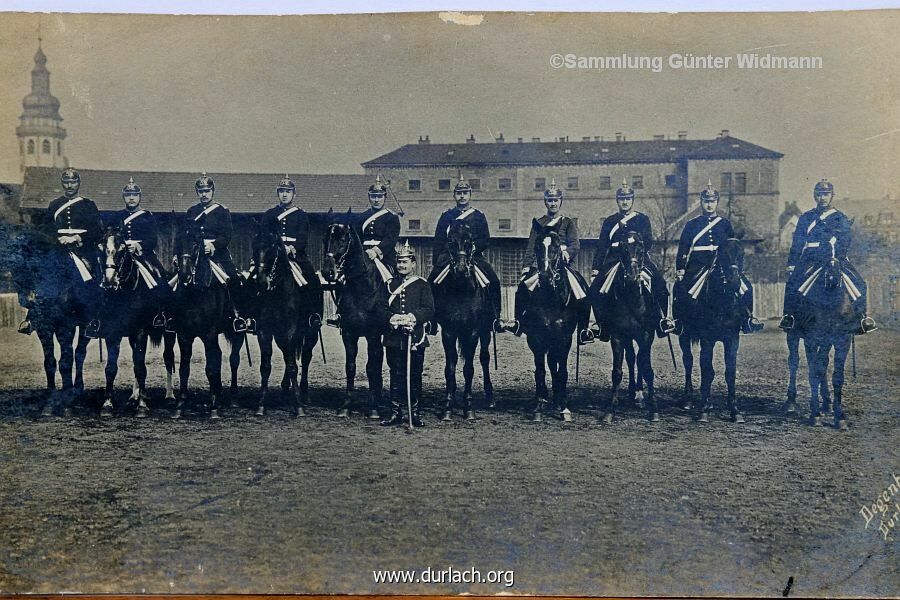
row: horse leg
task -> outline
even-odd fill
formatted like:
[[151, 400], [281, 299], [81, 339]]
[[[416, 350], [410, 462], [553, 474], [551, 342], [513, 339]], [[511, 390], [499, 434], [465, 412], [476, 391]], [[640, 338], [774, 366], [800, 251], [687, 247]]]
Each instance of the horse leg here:
[[309, 383], [308, 379], [309, 369], [315, 347], [318, 342], [317, 329], [309, 329], [303, 337], [298, 342], [298, 348], [300, 348], [300, 375], [299, 386], [300, 400], [297, 413], [298, 416], [306, 416], [305, 408], [308, 404], [309, 398]]
[[820, 370], [820, 376], [819, 393], [821, 397], [821, 411], [823, 415], [827, 415], [832, 412], [832, 402], [831, 391], [827, 383], [827, 374], [830, 361], [831, 346], [829, 345], [822, 348], [821, 354]]
[[542, 421], [543, 406], [546, 402], [548, 394], [546, 383], [546, 370], [545, 363], [547, 352], [546, 348], [542, 342], [535, 341], [536, 337], [528, 337], [528, 344], [533, 354], [535, 369], [534, 375], [535, 379], [535, 403], [531, 421], [538, 422]]
[[148, 416], [149, 409], [146, 403], [146, 378], [147, 374], [146, 357], [146, 352], [148, 340], [148, 334], [146, 330], [141, 330], [136, 334], [129, 337], [129, 341], [132, 348], [133, 368], [136, 386], [131, 399], [137, 402], [136, 411], [136, 417], [141, 418]]
[[231, 345], [229, 359], [230, 372], [229, 403], [229, 408], [239, 408], [239, 403], [237, 398], [238, 390], [238, 375], [241, 357], [240, 353], [244, 345], [248, 340], [246, 334], [236, 334], [230, 338]]
[[121, 337], [107, 338], [107, 359], [105, 369], [105, 376], [106, 382], [104, 399], [100, 414], [101, 417], [110, 417], [113, 415], [114, 405], [113, 399], [114, 395], [114, 386], [118, 370], [118, 361], [120, 353], [121, 341]]
[[808, 379], [810, 387], [810, 424], [814, 426], [821, 426], [821, 420], [820, 409], [818, 399], [819, 394], [818, 389], [822, 378], [819, 372], [820, 356], [819, 358], [820, 347], [807, 339], [804, 339], [804, 345], [807, 358], [808, 368]]
[[681, 352], [685, 378], [682, 399], [682, 410], [689, 412], [693, 407], [693, 402], [694, 392], [692, 380], [692, 373], [694, 360], [690, 335], [680, 335], [678, 339]]
[[256, 416], [264, 416], [266, 409], [266, 400], [269, 390], [269, 379], [272, 369], [273, 341], [273, 337], [266, 332], [259, 332], [258, 338], [260, 353], [260, 396]]
[[713, 365], [713, 355], [716, 343], [715, 339], [707, 339], [705, 338], [700, 340], [700, 368], [701, 372], [700, 397], [700, 404], [698, 412], [698, 421], [704, 423], [708, 421], [708, 414], [712, 408], [711, 397], [711, 388], [715, 375], [715, 371]]
[[73, 344], [76, 329], [74, 325], [66, 325], [55, 333], [60, 347], [60, 357], [58, 363], [59, 371], [62, 382], [60, 396], [64, 416], [69, 416], [71, 413], [71, 403], [73, 391], [73, 365], [74, 357], [72, 344]]
[[467, 335], [460, 338], [463, 362], [464, 390], [463, 395], [464, 413], [466, 419], [471, 421], [475, 420], [475, 415], [472, 403], [472, 385], [474, 374], [474, 357], [478, 342], [477, 332], [473, 331]]
[[366, 371], [369, 384], [369, 391], [370, 407], [367, 415], [369, 419], [377, 420], [380, 419], [380, 410], [382, 402], [383, 388], [383, 375], [384, 353], [381, 336], [370, 334], [366, 336], [367, 344], [367, 356]]
[[639, 368], [636, 363], [637, 359], [633, 344], [630, 341], [624, 345], [624, 354], [629, 376], [628, 393], [627, 399], [634, 402], [637, 409], [644, 409], [643, 386], [643, 382], [639, 374]]
[[298, 376], [297, 357], [297, 349], [293, 342], [293, 338], [288, 338], [281, 342], [277, 342], [283, 356], [284, 364], [284, 377], [288, 384], [286, 391], [288, 402], [293, 415], [296, 416], [301, 416], [299, 408], [297, 389], [298, 385], [297, 380]]
[[572, 417], [568, 405], [568, 395], [567, 391], [568, 375], [567, 360], [569, 352], [571, 348], [571, 336], [565, 336], [561, 339], [551, 346], [549, 357], [551, 372], [554, 402], [559, 412], [561, 420], [565, 422], [572, 422]]
[[[84, 390], [84, 384], [83, 375], [84, 365], [87, 355], [87, 351], [90, 340], [84, 333], [83, 329], [78, 327], [78, 336], [74, 354], [75, 375], [74, 376], [74, 388], [75, 394], [79, 396], [83, 394]], [[97, 343], [102, 343], [99, 339]]]
[[745, 421], [742, 415], [741, 406], [736, 394], [736, 372], [737, 356], [739, 349], [740, 341], [740, 337], [737, 333], [733, 335], [726, 336], [723, 342], [724, 349], [725, 371], [725, 377], [727, 388], [728, 404], [730, 411], [732, 420], [736, 423], [744, 423]]
[[205, 353], [205, 371], [210, 389], [210, 419], [219, 419], [218, 410], [222, 392], [221, 372], [222, 360], [222, 352], [218, 340], [218, 334], [213, 333], [204, 337], [203, 341]]
[[52, 397], [56, 389], [56, 383], [55, 379], [56, 375], [57, 363], [52, 332], [40, 329], [37, 332], [44, 356], [44, 367], [46, 379], [46, 388], [47, 396], [42, 409], [41, 416], [52, 416], [55, 406]]
[[617, 335], [611, 335], [610, 343], [612, 354], [611, 388], [606, 411], [601, 416], [601, 421], [607, 424], [611, 424], [618, 405], [618, 390], [623, 377], [623, 371], [622, 366], [626, 350], [622, 339]]
[[655, 331], [650, 331], [643, 336], [638, 342], [637, 364], [639, 381], [646, 383], [647, 391], [648, 419], [652, 422], [656, 422], [660, 420], [658, 405], [655, 396], [654, 386], [655, 376], [652, 366], [652, 346], [654, 339]]
[[492, 341], [492, 337], [490, 332], [482, 332], [479, 337], [480, 338], [479, 347], [479, 361], [482, 369], [483, 381], [483, 386], [486, 406], [492, 409], [496, 407], [496, 403], [494, 397], [494, 391], [490, 371], [490, 345]]
[[175, 364], [174, 347], [177, 341], [177, 334], [170, 332], [164, 332], [163, 337], [163, 357], [166, 373], [166, 387], [165, 400], [171, 400], [175, 399], [173, 382], [175, 369]]
[[354, 334], [348, 333], [346, 329], [342, 329], [342, 338], [345, 350], [345, 361], [346, 391], [343, 399], [338, 409], [337, 415], [342, 418], [349, 417], [353, 393], [355, 385], [356, 369], [356, 361], [358, 353], [358, 342], [359, 338]]
[[177, 341], [179, 348], [180, 361], [179, 366], [179, 395], [175, 410], [172, 416], [173, 420], [182, 418], [184, 408], [188, 397], [188, 392], [190, 372], [190, 365], [192, 354], [193, 338], [178, 334]]
[[784, 409], [787, 414], [795, 414], [797, 409], [796, 402], [797, 391], [796, 386], [796, 377], [800, 362], [799, 348], [800, 336], [795, 330], [788, 330], [786, 339], [788, 350], [788, 356], [789, 378], [787, 393], [787, 399]]
[[459, 356], [457, 346], [457, 337], [446, 328], [442, 326], [441, 331], [442, 344], [445, 352], [445, 367], [444, 371], [445, 379], [445, 398], [444, 413], [442, 418], [443, 422], [452, 420], [452, 407], [455, 394], [457, 390], [456, 372]]
[[851, 344], [851, 335], [845, 335], [836, 340], [834, 346], [835, 350], [834, 359], [834, 371], [832, 377], [832, 383], [834, 390], [834, 424], [837, 429], [842, 430], [848, 429], [846, 416], [843, 410], [842, 397], [842, 392], [844, 381], [846, 359], [849, 353]]

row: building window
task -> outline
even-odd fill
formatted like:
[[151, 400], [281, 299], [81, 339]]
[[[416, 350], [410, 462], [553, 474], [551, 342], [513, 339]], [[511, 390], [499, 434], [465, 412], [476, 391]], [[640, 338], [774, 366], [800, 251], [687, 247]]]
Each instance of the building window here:
[[599, 190], [611, 190], [611, 177], [607, 176], [601, 176], [599, 179]]
[[408, 182], [408, 191], [421, 191], [421, 180], [417, 179], [409, 179]]
[[61, 156], [61, 142], [59, 141], [57, 141], [56, 152], [57, 156]]
[[451, 186], [451, 179], [438, 179], [438, 191], [449, 191]]
[[881, 224], [889, 225], [893, 223], [893, 212], [882, 212], [880, 215], [880, 220]]
[[534, 183], [534, 191], [544, 191], [546, 188], [546, 180], [543, 176], [539, 178], [535, 178]]
[[724, 192], [728, 192], [732, 190], [732, 176], [731, 172], [721, 173], [720, 184], [720, 190]]
[[568, 177], [567, 180], [567, 189], [572, 190], [577, 190], [578, 188], [578, 177]]
[[498, 222], [498, 231], [511, 231], [512, 229], [511, 219], [505, 219], [501, 218]]
[[498, 183], [498, 189], [507, 191], [512, 189], [511, 182], [511, 178], [499, 178]]
[[677, 176], [673, 174], [665, 175], [665, 186], [669, 188], [675, 188], [677, 185]]
[[481, 189], [481, 182], [479, 178], [468, 179], [471, 189], [474, 191], [480, 191]]
[[407, 227], [408, 231], [421, 231], [421, 220], [417, 219], [409, 219]]
[[634, 189], [644, 189], [643, 180], [643, 176], [635, 175], [630, 179], [632, 179], [631, 186]]
[[35, 144], [33, 140], [28, 140], [27, 147], [27, 153], [32, 156], [35, 152]]
[[51, 152], [51, 145], [50, 141], [45, 139], [42, 143], [42, 152], [45, 154], [50, 154]]
[[745, 173], [739, 172], [734, 174], [734, 184], [736, 193], [747, 193], [747, 174]]

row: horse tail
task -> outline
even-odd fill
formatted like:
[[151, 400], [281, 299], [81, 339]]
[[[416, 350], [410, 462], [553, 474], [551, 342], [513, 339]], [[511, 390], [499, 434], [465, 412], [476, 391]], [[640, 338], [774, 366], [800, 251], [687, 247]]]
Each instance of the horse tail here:
[[162, 329], [155, 328], [150, 330], [148, 337], [149, 342], [152, 349], [156, 349], [162, 344], [164, 333]]

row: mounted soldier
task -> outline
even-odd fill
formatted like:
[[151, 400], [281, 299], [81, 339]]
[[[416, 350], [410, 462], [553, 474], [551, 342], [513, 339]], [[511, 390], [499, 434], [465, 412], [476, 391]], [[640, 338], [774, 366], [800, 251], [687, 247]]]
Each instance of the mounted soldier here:
[[802, 312], [806, 296], [824, 265], [833, 258], [838, 260], [845, 278], [844, 285], [852, 301], [852, 307], [858, 318], [859, 326], [857, 334], [863, 334], [873, 331], [877, 328], [874, 320], [866, 315], [867, 305], [867, 287], [862, 277], [850, 262], [847, 255], [851, 245], [851, 220], [841, 211], [830, 206], [834, 196], [833, 184], [824, 179], [815, 184], [813, 195], [816, 207], [799, 216], [788, 258], [787, 272], [789, 277], [786, 285], [783, 315], [779, 327], [787, 332], [795, 327], [798, 315]]
[[493, 329], [498, 332], [504, 331], [500, 318], [501, 310], [501, 295], [499, 279], [489, 262], [484, 258], [483, 253], [490, 245], [490, 234], [488, 224], [484, 213], [470, 205], [472, 192], [470, 185], [461, 174], [453, 192], [456, 206], [444, 212], [439, 219], [435, 231], [433, 251], [433, 269], [427, 281], [439, 287], [450, 268], [450, 258], [447, 249], [448, 232], [452, 221], [464, 221], [468, 226], [474, 245], [473, 259], [476, 277], [481, 287], [487, 287], [493, 315]]
[[397, 243], [400, 231], [400, 221], [398, 216], [386, 208], [385, 204], [388, 191], [379, 174], [374, 183], [368, 189], [368, 200], [370, 207], [358, 216], [356, 223], [357, 232], [363, 245], [367, 258], [373, 262], [383, 280], [387, 282], [392, 278], [396, 267], [396, 254], [395, 247]]
[[[735, 237], [734, 230], [730, 220], [716, 213], [720, 196], [709, 181], [706, 189], [700, 192], [701, 215], [688, 221], [682, 231], [676, 256], [676, 281], [673, 287], [673, 315], [675, 319], [675, 332], [680, 336], [684, 330], [684, 318], [692, 303], [696, 302], [717, 259], [717, 251], [727, 240]], [[741, 329], [744, 333], [750, 333], [762, 329], [762, 324], [752, 315], [753, 299], [753, 290], [748, 281], [742, 288], [741, 301], [746, 313], [746, 319], [742, 320]]]
[[131, 255], [138, 270], [139, 275], [149, 289], [155, 294], [160, 310], [153, 320], [153, 327], [164, 327], [166, 320], [163, 310], [169, 291], [166, 272], [155, 252], [158, 242], [158, 226], [154, 215], [148, 210], [141, 208], [142, 192], [131, 176], [122, 190], [122, 196], [125, 207], [113, 216], [111, 227]]
[[262, 215], [257, 233], [253, 243], [253, 253], [260, 276], [267, 276], [272, 265], [266, 263], [262, 253], [266, 237], [279, 240], [283, 243], [293, 277], [299, 287], [303, 288], [312, 284], [318, 289], [318, 277], [313, 266], [306, 253], [310, 227], [308, 214], [300, 207], [294, 204], [296, 185], [286, 174], [278, 184], [276, 191], [279, 201], [277, 205], [269, 209]]
[[82, 316], [89, 320], [84, 334], [90, 338], [98, 338], [101, 324], [97, 314], [99, 282], [101, 277], [99, 247], [103, 233], [103, 224], [95, 202], [78, 194], [81, 182], [79, 173], [69, 166], [62, 174], [61, 179], [64, 195], [52, 201], [46, 210], [45, 233], [47, 237], [56, 240], [57, 258], [62, 258], [53, 264], [62, 266], [63, 274], [72, 275], [79, 304], [85, 312]]
[[559, 235], [561, 257], [565, 264], [564, 268], [573, 297], [578, 304], [578, 343], [582, 345], [593, 342], [593, 333], [588, 327], [590, 315], [590, 304], [586, 301], [588, 286], [582, 275], [571, 265], [580, 250], [579, 234], [576, 222], [569, 217], [562, 214], [563, 191], [557, 187], [554, 179], [544, 194], [544, 202], [547, 209], [546, 214], [535, 220], [542, 229], [532, 228], [526, 249], [526, 256], [522, 266], [520, 282], [515, 295], [514, 320], [506, 324], [504, 330], [519, 336], [523, 333], [521, 324], [531, 293], [537, 283], [538, 266], [536, 262], [535, 246], [539, 233], [544, 229], [555, 231]]
[[[176, 238], [176, 254], [180, 256], [190, 252], [195, 245], [200, 248], [203, 254], [209, 261], [209, 265], [213, 275], [219, 284], [226, 286], [231, 297], [242, 284], [228, 248], [232, 235], [232, 224], [230, 212], [227, 207], [214, 201], [215, 185], [213, 180], [204, 173], [195, 181], [195, 190], [199, 202], [188, 209], [181, 228]], [[248, 321], [239, 315], [232, 299], [228, 298], [230, 305], [229, 315], [222, 315], [232, 319], [234, 330], [239, 333], [247, 331]]]
[[403, 405], [407, 403], [410, 411], [409, 419], [414, 427], [424, 426], [419, 413], [419, 404], [422, 392], [422, 378], [425, 350], [429, 344], [425, 327], [434, 317], [434, 300], [430, 285], [423, 279], [415, 275], [416, 257], [407, 240], [405, 244], [397, 249], [396, 255], [398, 275], [386, 283], [386, 298], [380, 299], [380, 308], [387, 330], [384, 336], [384, 342], [390, 374], [391, 417], [380, 423], [385, 426], [404, 424]]
[[605, 219], [601, 227], [591, 272], [592, 286], [600, 313], [595, 315], [600, 329], [598, 337], [602, 341], [610, 341], [610, 325], [608, 317], [610, 296], [609, 291], [619, 261], [617, 253], [613, 251], [621, 243], [618, 238], [623, 239], [629, 231], [640, 235], [645, 253], [643, 264], [646, 272], [643, 276], [648, 278], [649, 287], [660, 316], [656, 331], [660, 337], [674, 330], [674, 322], [668, 318], [668, 288], [658, 268], [648, 256], [653, 243], [652, 225], [648, 216], [633, 209], [635, 192], [624, 179], [622, 186], [616, 193], [616, 203], [619, 210]]

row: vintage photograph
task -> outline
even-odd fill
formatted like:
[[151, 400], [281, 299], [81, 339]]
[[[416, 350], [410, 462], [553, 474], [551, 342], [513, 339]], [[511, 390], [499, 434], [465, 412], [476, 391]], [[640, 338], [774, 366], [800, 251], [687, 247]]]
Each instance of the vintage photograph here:
[[173, 593], [900, 597], [900, 311], [900, 71], [900, 10], [842, 12], [693, 14], [459, 12], [270, 16], [3, 13], [0, 38], [0, 593]]

